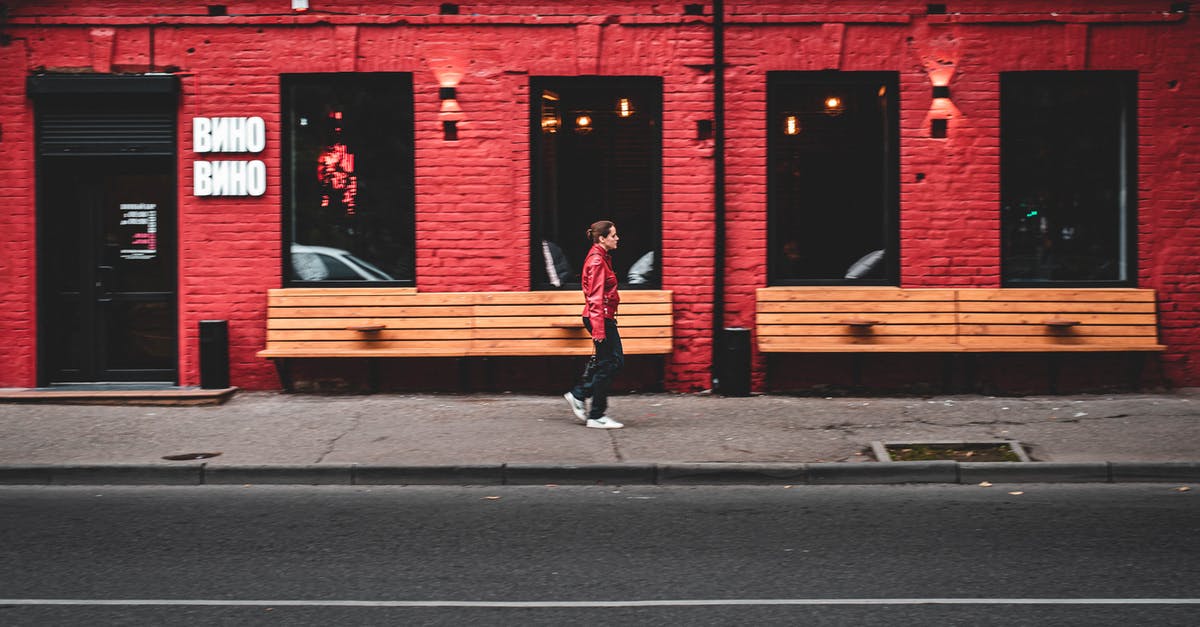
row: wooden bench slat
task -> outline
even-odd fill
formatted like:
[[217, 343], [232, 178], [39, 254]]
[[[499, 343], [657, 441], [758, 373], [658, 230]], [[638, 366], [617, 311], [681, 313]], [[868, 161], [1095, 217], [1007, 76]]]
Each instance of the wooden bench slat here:
[[[883, 324], [871, 326], [868, 330], [857, 331], [859, 335], [920, 336], [925, 336], [929, 335], [943, 337], [954, 336], [956, 328], [954, 324]], [[823, 325], [819, 324], [805, 325], [776, 324], [763, 327], [758, 330], [759, 336], [807, 336], [805, 337], [855, 335], [853, 331], [848, 334], [845, 325]]]
[[1022, 352], [1075, 351], [1162, 351], [1164, 347], [1146, 338], [1136, 337], [1082, 338], [1062, 338], [1026, 336], [1020, 338], [1020, 342], [1013, 342], [1014, 338], [994, 337], [963, 338], [961, 342], [964, 351]]
[[1157, 337], [1155, 327], [1143, 325], [1081, 325], [1057, 331], [1044, 327], [1040, 328], [1023, 325], [989, 324], [966, 324], [959, 327], [959, 333], [970, 336], [991, 336], [995, 335], [1008, 336], [1048, 335], [1063, 334], [1101, 337], [1116, 336]]
[[850, 288], [772, 287], [757, 289], [756, 328], [759, 349], [764, 352], [901, 352], [1001, 352], [1148, 351], [1164, 349], [1157, 341], [1157, 319], [1154, 290], [1127, 288], [1075, 289], [992, 289], [910, 290], [899, 288]]
[[268, 307], [295, 307], [299, 308], [312, 307], [388, 307], [402, 306], [407, 307], [470, 306], [475, 303], [470, 299], [456, 294], [453, 298], [434, 297], [424, 294], [413, 294], [409, 295], [353, 295], [329, 297], [309, 296], [274, 296], [268, 299]]
[[1051, 321], [1067, 319], [1088, 325], [1104, 325], [1109, 324], [1135, 326], [1155, 326], [1155, 316], [1149, 314], [1091, 313], [1068, 312], [1058, 313], [1049, 312], [1031, 313], [989, 313], [965, 312], [958, 315], [959, 324], [1020, 324], [1036, 328], [1043, 327]]
[[[758, 326], [785, 325], [836, 325], [847, 326], [857, 312], [830, 312], [826, 313], [767, 313], [758, 315]], [[956, 324], [956, 314], [939, 312], [926, 314], [921, 313], [883, 314], [876, 312], [868, 312], [860, 317], [874, 319], [877, 326], [901, 324]]]
[[1067, 315], [1073, 312], [1084, 313], [1132, 313], [1153, 315], [1155, 311], [1154, 303], [1121, 302], [1107, 303], [1081, 302], [1057, 303], [1038, 301], [1026, 301], [1010, 302], [988, 301], [986, 302], [959, 302], [959, 311], [963, 313], [1042, 313]]
[[337, 318], [416, 317], [458, 317], [471, 318], [474, 309], [470, 306], [384, 307], [362, 306], [364, 307], [308, 307], [304, 308], [286, 307], [272, 307], [268, 309], [268, 316], [276, 318]]
[[959, 302], [1016, 301], [1069, 303], [1079, 302], [1155, 302], [1154, 290], [1135, 288], [1088, 288], [1070, 289], [1048, 288], [973, 288], [958, 290], [958, 298]]
[[944, 312], [953, 314], [956, 310], [954, 300], [939, 302], [913, 301], [886, 301], [882, 302], [854, 301], [839, 302], [835, 301], [771, 301], [760, 303], [757, 310], [763, 313], [805, 313], [844, 312], [851, 311], [865, 313], [907, 313]]
[[472, 320], [468, 318], [438, 317], [384, 317], [366, 318], [341, 317], [337, 318], [268, 318], [268, 330], [335, 329], [345, 329], [352, 326], [371, 325], [381, 325], [389, 329], [465, 329], [472, 328]]
[[[421, 293], [410, 290], [339, 288], [306, 288], [301, 292], [291, 289], [271, 290], [269, 295], [267, 345], [258, 355], [270, 358], [303, 357], [411, 357], [533, 355], [587, 355], [595, 349], [580, 320], [584, 298], [579, 292], [491, 292]], [[620, 322], [626, 354], [667, 354], [673, 350], [673, 323], [672, 292], [663, 290], [633, 290], [622, 294]]]
[[349, 287], [339, 288], [316, 287], [314, 288], [277, 288], [268, 290], [268, 297], [281, 296], [308, 296], [327, 297], [331, 291], [336, 290], [339, 296], [366, 295], [380, 295], [384, 296], [403, 295], [414, 295], [418, 293], [416, 288], [388, 287], [358, 288]]
[[924, 289], [910, 289], [890, 287], [851, 288], [845, 287], [768, 287], [757, 289], [757, 299], [761, 302], [804, 300], [844, 302], [851, 301], [877, 302], [882, 300], [901, 301], [919, 301], [940, 302], [953, 301], [955, 290], [938, 288]]

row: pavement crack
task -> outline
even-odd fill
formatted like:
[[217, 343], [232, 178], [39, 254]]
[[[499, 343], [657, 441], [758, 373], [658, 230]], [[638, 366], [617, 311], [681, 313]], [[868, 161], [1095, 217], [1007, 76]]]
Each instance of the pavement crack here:
[[318, 457], [314, 463], [318, 464], [323, 463], [328, 456], [337, 448], [339, 441], [359, 427], [360, 423], [360, 418], [356, 415], [351, 418], [350, 424], [341, 433], [330, 439], [324, 451]]
[[622, 463], [625, 461], [623, 456], [620, 450], [615, 433], [609, 431], [608, 434], [613, 452], [616, 459], [617, 463]]

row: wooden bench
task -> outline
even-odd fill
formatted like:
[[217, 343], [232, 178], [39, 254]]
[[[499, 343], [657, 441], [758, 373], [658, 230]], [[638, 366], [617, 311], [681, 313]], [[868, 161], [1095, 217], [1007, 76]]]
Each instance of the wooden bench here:
[[[1157, 339], [1157, 320], [1154, 290], [1123, 288], [1068, 289], [906, 289], [890, 287], [770, 287], [757, 290], [756, 318], [759, 352], [846, 352], [850, 353], [895, 352], [980, 353], [1152, 352], [1166, 349]], [[1051, 390], [1056, 386], [1058, 362], [1056, 357], [1051, 359]], [[1132, 378], [1139, 378], [1142, 359], [1138, 359]], [[859, 363], [856, 358], [854, 368], [855, 385], [859, 379]]]
[[[373, 358], [511, 356], [567, 356], [592, 354], [592, 343], [580, 320], [584, 297], [578, 292], [419, 292], [410, 288], [288, 288], [268, 291], [267, 346], [257, 356], [274, 360], [285, 389], [291, 389], [290, 358]], [[629, 290], [622, 293], [619, 320], [625, 354], [669, 354], [673, 349], [672, 292], [663, 290]], [[377, 371], [372, 360], [372, 386], [377, 387]]]

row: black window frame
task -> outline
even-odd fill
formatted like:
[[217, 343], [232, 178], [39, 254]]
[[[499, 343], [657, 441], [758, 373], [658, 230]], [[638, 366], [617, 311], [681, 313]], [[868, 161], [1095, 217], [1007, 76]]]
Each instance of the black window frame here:
[[[802, 71], [767, 71], [765, 143], [767, 147], [766, 173], [767, 177], [767, 285], [777, 286], [896, 286], [900, 281], [900, 135], [899, 71], [838, 71], [834, 70]], [[779, 182], [776, 164], [788, 139], [782, 132], [784, 117], [796, 109], [781, 102], [783, 89], [806, 86], [861, 87], [881, 84], [885, 87], [886, 111], [884, 138], [884, 170], [881, 174], [883, 219], [880, 225], [885, 251], [881, 276], [877, 278], [847, 279], [781, 277], [783, 235], [779, 228], [784, 201], [775, 191]]]
[[[1000, 245], [1000, 275], [1002, 287], [1041, 288], [1136, 287], [1138, 283], [1138, 176], [1138, 110], [1137, 106], [1138, 72], [1134, 70], [1040, 70], [1036, 71], [1009, 71], [1000, 73]], [[1011, 170], [1003, 165], [1014, 157], [1012, 144], [1006, 140], [1005, 115], [1009, 112], [1005, 106], [1006, 84], [1011, 88], [1015, 81], [1022, 80], [1053, 82], [1099, 80], [1110, 80], [1119, 95], [1122, 111], [1121, 128], [1123, 149], [1119, 157], [1125, 161], [1118, 166], [1118, 174], [1124, 181], [1118, 184], [1124, 206], [1119, 208], [1120, 218], [1124, 223], [1118, 232], [1124, 231], [1124, 241], [1118, 243], [1118, 259], [1125, 269], [1125, 278], [1112, 280], [1050, 279], [1013, 279], [1006, 270], [1009, 263], [1006, 253], [1010, 237], [1003, 213], [1008, 202], [1006, 177]]]
[[[412, 72], [342, 72], [286, 73], [280, 75], [280, 113], [281, 135], [280, 173], [281, 189], [281, 279], [284, 288], [318, 287], [340, 288], [415, 287], [417, 279], [416, 254], [416, 228], [417, 220], [415, 166], [415, 128], [414, 77]], [[408, 256], [404, 261], [412, 270], [412, 277], [386, 281], [358, 281], [336, 280], [317, 281], [295, 280], [291, 278], [292, 270], [291, 244], [295, 243], [293, 208], [295, 196], [292, 174], [294, 166], [292, 148], [292, 117], [294, 113], [290, 105], [289, 88], [298, 83], [319, 80], [352, 82], [364, 80], [364, 76], [374, 80], [395, 80], [401, 83], [400, 98], [404, 100], [396, 105], [409, 113], [400, 131], [404, 135], [400, 138], [409, 148], [396, 169], [397, 175], [406, 177], [406, 192], [402, 200], [412, 213], [410, 221], [413, 226], [406, 235]]]
[[[613, 219], [622, 234], [635, 230], [648, 231], [653, 242], [654, 274], [646, 283], [630, 285], [626, 271], [616, 268], [620, 289], [661, 289], [663, 282], [662, 264], [663, 182], [663, 78], [659, 76], [623, 75], [578, 75], [566, 76], [540, 75], [529, 78], [530, 211], [529, 274], [531, 291], [579, 290], [581, 285], [579, 280], [564, 281], [561, 286], [553, 286], [547, 278], [539, 228], [549, 210], [540, 192], [543, 182], [543, 173], [539, 166], [544, 158], [541, 91], [560, 89], [616, 90], [627, 87], [641, 93], [654, 93], [651, 103], [638, 103], [638, 114], [649, 115], [654, 129], [653, 148], [647, 159], [653, 164], [651, 174], [651, 207], [648, 223], [625, 224], [614, 216], [604, 215], [589, 216], [589, 220]], [[564, 233], [566, 240], [556, 243], [564, 249], [569, 246], [577, 252], [585, 252], [588, 247], [585, 237], [585, 228], [576, 233]], [[632, 252], [625, 248], [619, 248], [617, 254], [621, 266], [635, 263], [638, 258], [621, 258], [622, 253], [639, 256], [645, 252]], [[560, 132], [572, 132], [567, 128], [571, 121], [563, 117]]]

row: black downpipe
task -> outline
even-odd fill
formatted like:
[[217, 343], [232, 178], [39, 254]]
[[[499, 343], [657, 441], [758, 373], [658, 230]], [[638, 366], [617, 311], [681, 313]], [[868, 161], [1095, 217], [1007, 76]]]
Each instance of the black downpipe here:
[[713, 0], [713, 50], [714, 94], [713, 98], [714, 114], [714, 253], [712, 347], [711, 379], [715, 379], [720, 371], [718, 362], [722, 353], [720, 347], [724, 318], [725, 264], [726, 236], [725, 164], [725, 92], [724, 5], [723, 0]]

